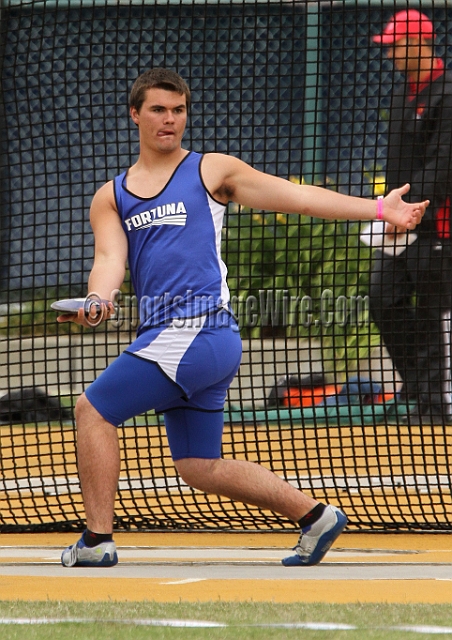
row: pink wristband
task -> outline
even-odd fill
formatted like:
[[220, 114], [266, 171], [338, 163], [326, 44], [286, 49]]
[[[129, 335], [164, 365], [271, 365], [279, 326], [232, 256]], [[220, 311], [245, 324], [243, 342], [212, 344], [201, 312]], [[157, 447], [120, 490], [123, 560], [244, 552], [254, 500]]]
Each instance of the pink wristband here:
[[379, 220], [383, 220], [383, 200], [384, 196], [378, 196], [377, 199], [377, 210], [376, 219]]

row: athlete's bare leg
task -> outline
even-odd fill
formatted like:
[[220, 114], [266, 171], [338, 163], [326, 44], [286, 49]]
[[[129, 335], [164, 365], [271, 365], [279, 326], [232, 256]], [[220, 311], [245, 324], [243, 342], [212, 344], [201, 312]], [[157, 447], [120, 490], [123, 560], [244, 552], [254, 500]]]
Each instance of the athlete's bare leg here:
[[[252, 462], [234, 460], [186, 458], [175, 463], [178, 472], [187, 484], [204, 492], [225, 496], [229, 498], [276, 512], [296, 522], [319, 503], [315, 500], [293, 487], [268, 469]], [[91, 404], [84, 394], [78, 400], [76, 409], [78, 461], [78, 467], [84, 502], [88, 529], [97, 533], [111, 533], [113, 528], [114, 506], [120, 471], [120, 457], [117, 428], [103, 418]]]
[[178, 473], [187, 484], [204, 492], [224, 496], [247, 504], [251, 504], [277, 513], [297, 522], [318, 504], [316, 500], [306, 495], [263, 466], [255, 463], [230, 459], [210, 459], [186, 458], [175, 462]]
[[75, 412], [77, 427], [77, 449], [78, 469], [86, 514], [87, 528], [96, 533], [113, 533], [114, 506], [120, 471], [120, 455], [117, 428], [103, 418], [83, 394], [78, 400]]

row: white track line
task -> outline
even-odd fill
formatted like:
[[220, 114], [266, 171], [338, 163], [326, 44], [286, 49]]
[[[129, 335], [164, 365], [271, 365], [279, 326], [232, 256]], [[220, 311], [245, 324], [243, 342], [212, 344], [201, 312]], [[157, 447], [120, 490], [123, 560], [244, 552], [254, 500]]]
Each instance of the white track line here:
[[[332, 631], [363, 630], [367, 628], [347, 624], [324, 622], [313, 622], [235, 625], [207, 621], [163, 619], [120, 619], [60, 618], [0, 618], [0, 625], [47, 625], [75, 623], [80, 624], [114, 624], [130, 626], [205, 628], [271, 628], [298, 629]], [[419, 625], [380, 627], [371, 627], [367, 629], [387, 631], [404, 631], [414, 633], [438, 635], [452, 634], [452, 627]]]
[[[301, 485], [305, 490], [309, 488], [313, 490], [328, 489], [344, 490], [350, 493], [358, 493], [362, 490], [377, 489], [402, 489], [422, 494], [441, 489], [451, 491], [451, 478], [445, 474], [419, 475], [384, 475], [380, 476], [352, 475], [337, 475], [288, 477], [288, 481], [297, 488]], [[80, 494], [81, 490], [78, 477], [52, 476], [48, 477], [32, 476], [33, 477], [0, 481], [0, 492], [12, 492], [16, 491], [20, 494], [49, 495]], [[144, 478], [120, 478], [118, 487], [119, 491], [133, 490], [138, 491], [189, 491], [190, 489], [179, 477], [175, 476], [155, 480]]]

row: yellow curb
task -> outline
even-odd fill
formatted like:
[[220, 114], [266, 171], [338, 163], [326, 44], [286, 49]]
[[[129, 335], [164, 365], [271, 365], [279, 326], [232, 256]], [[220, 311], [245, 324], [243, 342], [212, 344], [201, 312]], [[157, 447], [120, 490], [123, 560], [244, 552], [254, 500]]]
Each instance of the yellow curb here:
[[27, 600], [34, 601], [109, 601], [202, 602], [213, 601], [236, 602], [250, 601], [288, 603], [295, 602], [359, 603], [426, 603], [431, 604], [450, 603], [452, 599], [452, 581], [420, 580], [349, 580], [339, 581], [317, 580], [209, 580], [185, 583], [181, 580], [123, 578], [119, 579], [97, 578], [66, 578], [14, 576], [0, 576], [0, 587], [1, 599], [5, 601]]
[[[151, 546], [155, 547], [178, 546], [243, 547], [273, 548], [290, 549], [295, 543], [297, 539], [297, 530], [287, 533], [236, 533], [222, 532], [218, 533], [190, 532], [171, 532], [115, 533], [114, 538], [117, 546]], [[336, 540], [333, 548], [370, 550], [371, 549], [386, 550], [427, 551], [452, 551], [452, 539], [449, 532], [434, 534], [387, 534], [379, 533], [373, 534], [345, 533]], [[0, 546], [35, 546], [64, 547], [73, 543], [80, 537], [80, 533], [66, 533], [24, 534], [0, 534]]]

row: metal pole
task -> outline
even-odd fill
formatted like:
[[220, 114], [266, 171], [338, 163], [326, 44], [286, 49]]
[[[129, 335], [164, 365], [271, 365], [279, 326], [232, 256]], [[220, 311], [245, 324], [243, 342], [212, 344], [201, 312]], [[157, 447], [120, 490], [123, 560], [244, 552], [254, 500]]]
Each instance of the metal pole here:
[[315, 2], [309, 2], [306, 6], [306, 55], [303, 130], [303, 165], [302, 169], [303, 177], [307, 183], [313, 184], [323, 174], [323, 151], [321, 143], [322, 131], [322, 105], [321, 88], [322, 76], [320, 66], [321, 62], [320, 57], [320, 33], [321, 3]]

